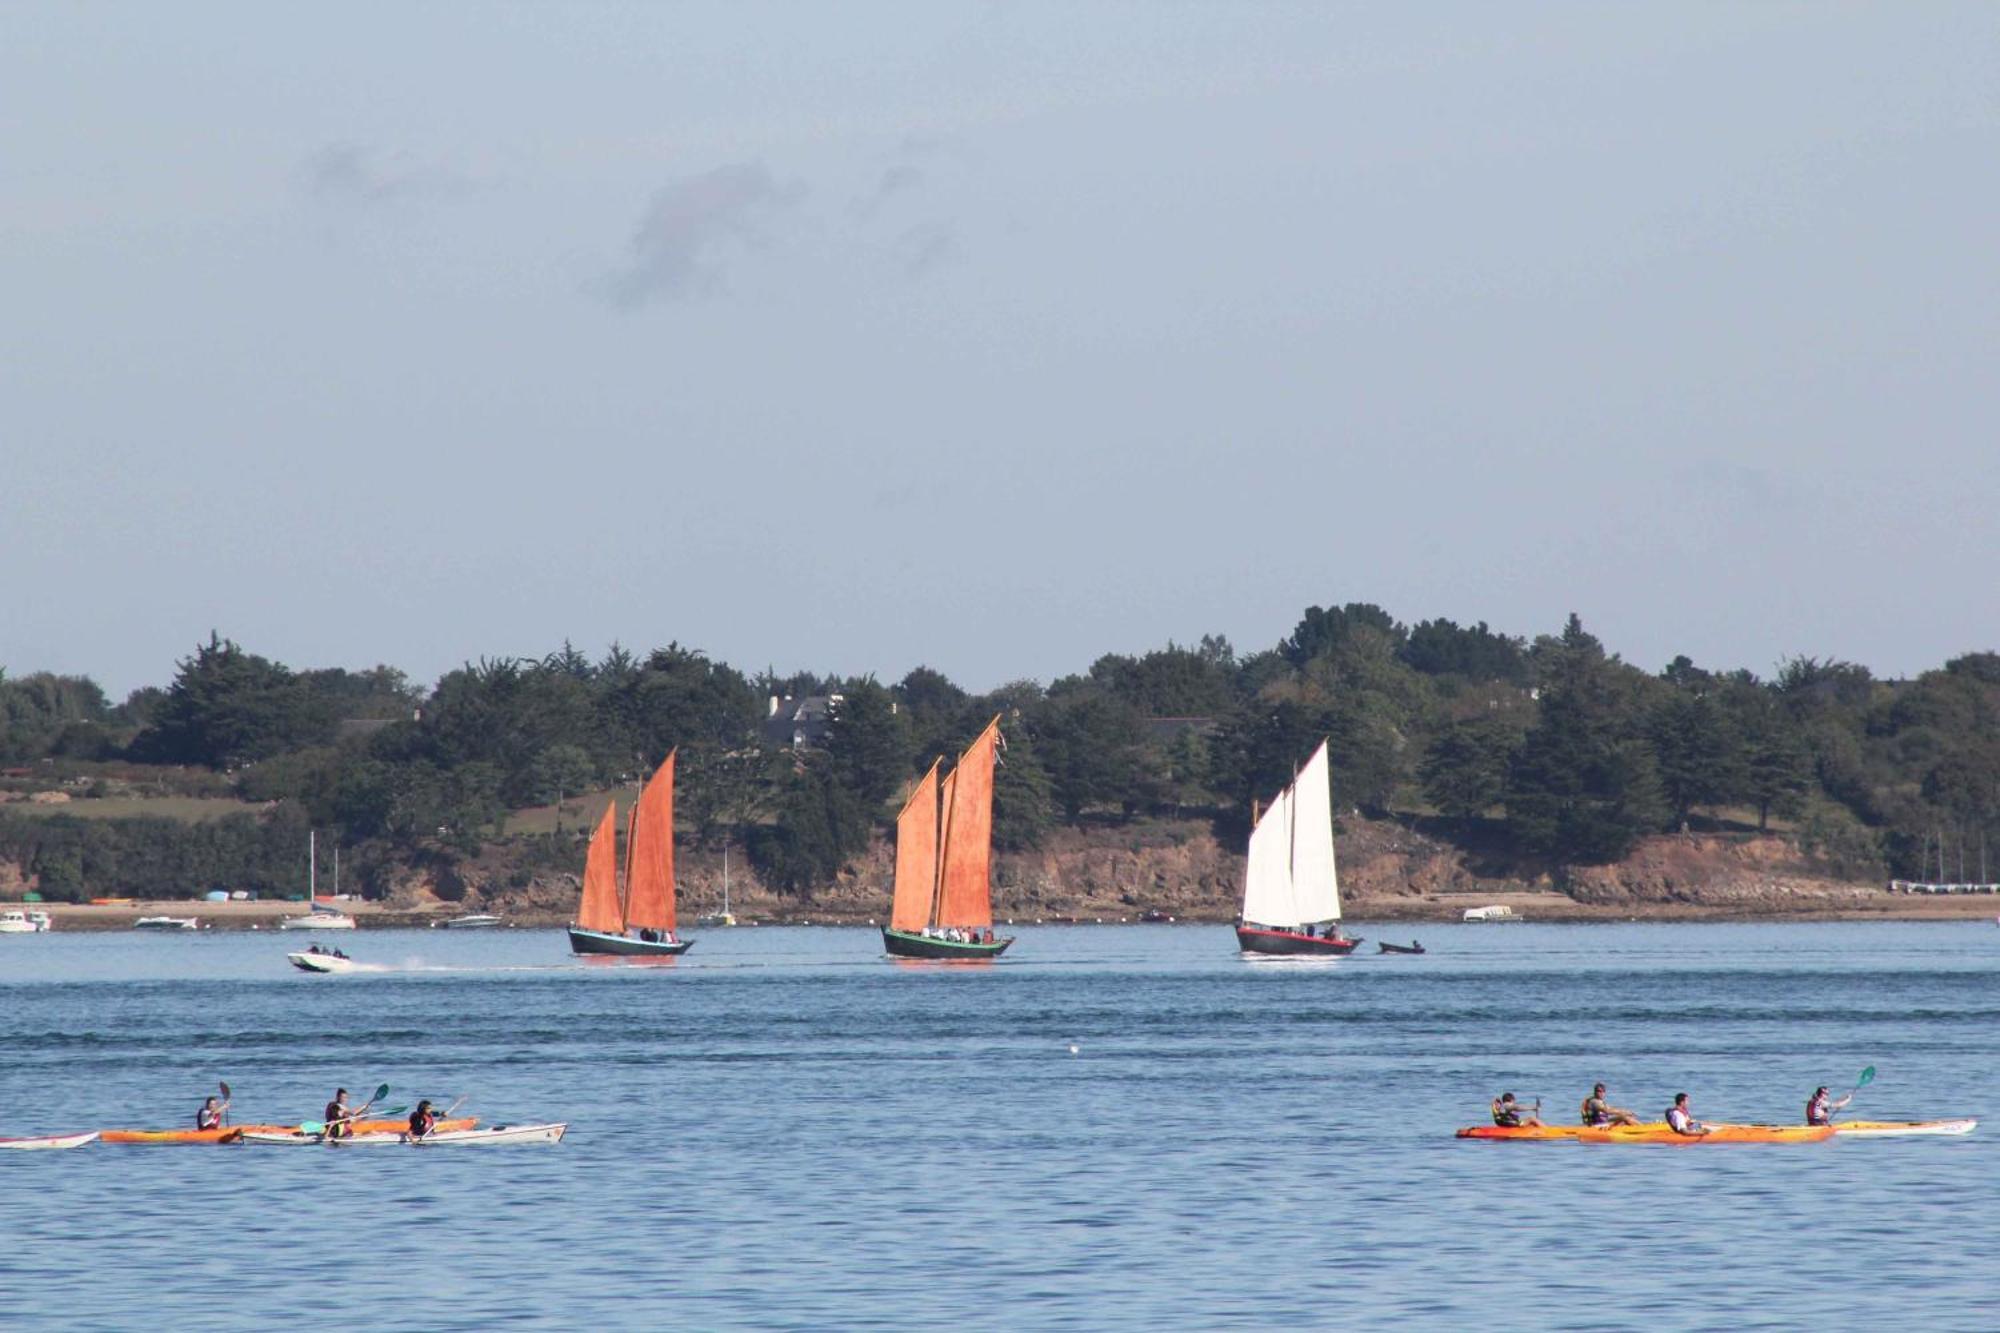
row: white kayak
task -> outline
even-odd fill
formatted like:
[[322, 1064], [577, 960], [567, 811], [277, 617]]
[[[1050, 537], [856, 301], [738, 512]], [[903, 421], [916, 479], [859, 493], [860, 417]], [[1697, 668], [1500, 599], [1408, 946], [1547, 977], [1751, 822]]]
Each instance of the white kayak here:
[[0, 1149], [27, 1150], [55, 1150], [81, 1147], [98, 1139], [98, 1130], [79, 1134], [29, 1137], [0, 1137]]
[[1920, 1122], [1866, 1121], [1835, 1122], [1836, 1136], [1951, 1136], [1968, 1134], [1978, 1126], [1976, 1118], [1962, 1118]]
[[[460, 1130], [437, 1131], [421, 1139], [412, 1139], [407, 1133], [358, 1133], [335, 1141], [340, 1146], [366, 1146], [395, 1145], [429, 1147], [551, 1143], [559, 1143], [567, 1129], [566, 1122], [527, 1125], [498, 1126]], [[281, 1133], [246, 1131], [240, 1141], [246, 1143], [285, 1146], [325, 1145], [329, 1142], [323, 1134]]]

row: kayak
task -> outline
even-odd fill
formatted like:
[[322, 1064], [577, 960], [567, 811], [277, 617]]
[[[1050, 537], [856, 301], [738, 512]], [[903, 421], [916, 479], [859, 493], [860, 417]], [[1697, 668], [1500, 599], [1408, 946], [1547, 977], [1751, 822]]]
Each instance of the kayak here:
[[100, 1135], [95, 1131], [66, 1135], [23, 1137], [0, 1137], [0, 1149], [31, 1150], [57, 1150], [81, 1147], [97, 1139]]
[[1569, 1141], [1589, 1143], [1754, 1143], [1817, 1142], [1833, 1136], [1833, 1128], [1825, 1126], [1714, 1125], [1709, 1135], [1686, 1136], [1674, 1133], [1664, 1122], [1647, 1122], [1634, 1125], [1602, 1127], [1564, 1126], [1517, 1127], [1473, 1126], [1456, 1131], [1459, 1138], [1507, 1141]]
[[[104, 1130], [101, 1136], [103, 1142], [129, 1144], [176, 1144], [233, 1143], [249, 1132], [277, 1135], [296, 1135], [297, 1125], [255, 1124], [207, 1130], [189, 1129], [161, 1130]], [[407, 1126], [407, 1120], [400, 1119], [366, 1119], [356, 1122], [357, 1132], [399, 1133]], [[441, 1127], [455, 1130], [473, 1128], [479, 1117], [460, 1117], [439, 1122]]]
[[[1601, 1132], [1601, 1127], [1558, 1125], [1504, 1127], [1493, 1125], [1481, 1125], [1458, 1129], [1457, 1138], [1534, 1141], [1582, 1140], [1586, 1135]], [[1665, 1121], [1640, 1124], [1634, 1128], [1666, 1130]]]
[[1855, 1135], [1884, 1137], [1895, 1136], [1951, 1136], [1968, 1134], [1979, 1124], [1975, 1118], [1963, 1118], [1920, 1122], [1853, 1121], [1836, 1123], [1833, 1127], [1837, 1136]]
[[324, 1135], [281, 1132], [245, 1131], [240, 1142], [276, 1146], [310, 1146], [335, 1143], [339, 1146], [375, 1146], [398, 1145], [428, 1147], [560, 1142], [567, 1128], [567, 1123], [498, 1126], [482, 1129], [440, 1129], [422, 1139], [414, 1140], [404, 1132], [362, 1132], [331, 1142]]

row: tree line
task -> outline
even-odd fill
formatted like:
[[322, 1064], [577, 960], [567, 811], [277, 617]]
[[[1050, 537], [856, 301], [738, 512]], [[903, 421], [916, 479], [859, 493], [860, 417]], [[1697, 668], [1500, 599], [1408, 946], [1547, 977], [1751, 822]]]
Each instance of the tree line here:
[[[1571, 616], [1559, 632], [1528, 639], [1438, 618], [1407, 627], [1377, 605], [1308, 608], [1290, 634], [1269, 649], [1241, 655], [1222, 637], [1096, 660], [1084, 673], [972, 692], [924, 666], [887, 685], [872, 677], [748, 674], [675, 642], [640, 656], [615, 645], [595, 660], [566, 644], [541, 659], [481, 658], [422, 689], [394, 668], [293, 670], [214, 634], [178, 665], [174, 679], [113, 704], [88, 677], [0, 674], [0, 785], [31, 786], [53, 771], [106, 775], [153, 790], [218, 790], [268, 805], [268, 812], [189, 827], [0, 813], [0, 852], [57, 891], [169, 891], [269, 877], [273, 861], [295, 864], [298, 830], [319, 826], [349, 845], [364, 883], [412, 859], [469, 857], [499, 837], [507, 812], [638, 780], [677, 746], [682, 834], [704, 845], [740, 841], [768, 883], [802, 896], [827, 883], [891, 823], [911, 780], [1000, 715], [1007, 746], [996, 780], [995, 840], [1004, 851], [1036, 848], [1059, 829], [1164, 817], [1205, 819], [1233, 840], [1322, 737], [1330, 738], [1337, 809], [1411, 821], [1495, 855], [1560, 867], [1617, 861], [1650, 832], [1785, 824], [1806, 849], [1851, 876], [1986, 876], [1988, 835], [2000, 824], [2000, 655], [1975, 651], [1910, 680], [1881, 681], [1855, 663], [1796, 656], [1771, 675], [1700, 668], [1683, 655], [1656, 672], [1622, 662]], [[834, 696], [823, 737], [803, 748], [769, 732], [770, 700]]]

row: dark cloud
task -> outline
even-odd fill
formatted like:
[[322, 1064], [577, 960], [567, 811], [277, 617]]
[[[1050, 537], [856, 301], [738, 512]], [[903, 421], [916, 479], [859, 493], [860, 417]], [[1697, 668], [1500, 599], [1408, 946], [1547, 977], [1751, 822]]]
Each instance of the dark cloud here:
[[763, 164], [733, 164], [675, 182], [658, 191], [642, 215], [629, 243], [627, 261], [608, 275], [601, 286], [606, 298], [618, 308], [635, 309], [655, 301], [688, 299], [714, 290], [721, 280], [721, 257], [730, 249], [761, 245], [768, 223], [787, 212], [804, 194], [803, 186], [777, 181]]
[[338, 143], [324, 146], [308, 156], [303, 165], [303, 177], [311, 193], [326, 198], [365, 202], [381, 202], [395, 199], [460, 193], [469, 187], [467, 179], [448, 168], [416, 163], [401, 154], [385, 155], [354, 144]]

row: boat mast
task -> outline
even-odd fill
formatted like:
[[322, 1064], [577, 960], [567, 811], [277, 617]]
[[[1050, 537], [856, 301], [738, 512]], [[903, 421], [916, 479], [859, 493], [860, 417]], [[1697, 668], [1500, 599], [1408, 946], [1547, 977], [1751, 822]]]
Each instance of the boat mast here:
[[309, 908], [316, 900], [316, 830], [309, 830], [309, 893], [308, 898]]
[[723, 854], [722, 879], [722, 912], [725, 917], [730, 916], [729, 883], [729, 849], [726, 839]]

